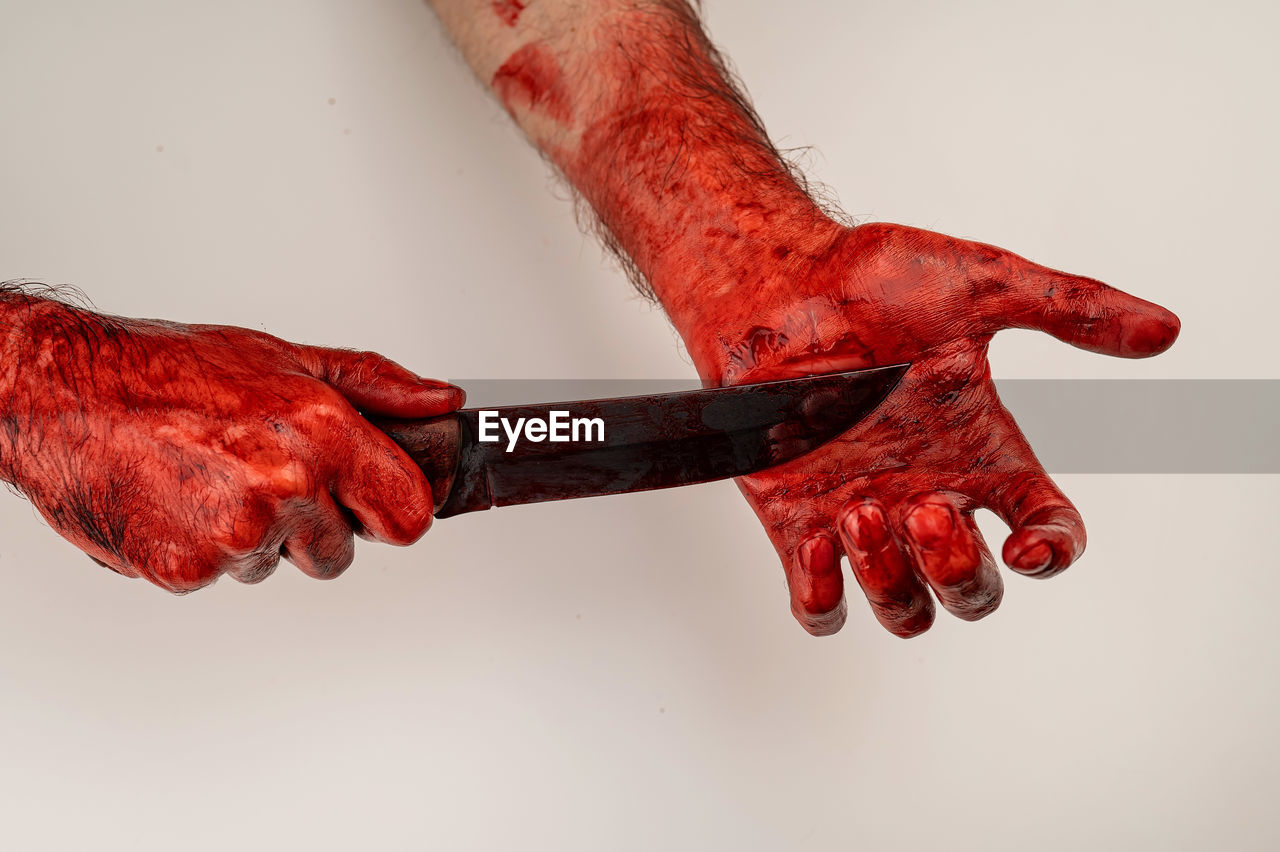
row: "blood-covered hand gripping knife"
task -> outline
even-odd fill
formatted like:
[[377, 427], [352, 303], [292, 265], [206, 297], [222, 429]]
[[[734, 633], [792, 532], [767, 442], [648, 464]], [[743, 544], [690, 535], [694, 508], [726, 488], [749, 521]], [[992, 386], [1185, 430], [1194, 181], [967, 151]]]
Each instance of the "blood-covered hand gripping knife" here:
[[502, 506], [657, 489], [740, 476], [782, 464], [812, 451], [850, 429], [880, 404], [906, 371], [904, 365], [680, 393], [495, 408], [506, 421], [549, 422], [552, 412], [570, 412], [573, 418], [597, 419], [605, 425], [603, 441], [481, 441], [481, 409], [464, 409], [442, 417], [416, 421], [379, 419], [373, 422], [395, 440], [423, 470], [431, 484], [436, 518]]

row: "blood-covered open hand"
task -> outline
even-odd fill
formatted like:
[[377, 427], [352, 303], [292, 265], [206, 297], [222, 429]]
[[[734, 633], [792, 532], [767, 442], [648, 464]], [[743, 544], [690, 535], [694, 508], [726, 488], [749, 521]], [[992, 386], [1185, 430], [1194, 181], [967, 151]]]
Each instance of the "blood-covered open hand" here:
[[[992, 334], [1009, 327], [1041, 329], [1085, 349], [1125, 357], [1145, 357], [1167, 349], [1178, 333], [1178, 320], [1168, 311], [1090, 280], [1055, 272], [993, 247], [894, 225], [843, 226], [816, 202], [806, 182], [775, 148], [688, 0], [544, 0], [536, 4], [477, 4], [461, 0], [431, 0], [470, 63], [528, 135], [596, 212], [599, 231], [640, 287], [663, 305], [707, 383], [727, 384], [907, 362], [914, 364], [876, 414], [842, 439], [800, 460], [739, 482], [786, 565], [794, 613], [811, 633], [832, 633], [845, 621], [841, 556], [845, 553], [880, 622], [900, 636], [916, 635], [933, 623], [932, 593], [951, 613], [972, 620], [991, 612], [1001, 600], [1001, 578], [973, 522], [974, 509], [990, 506], [1011, 525], [1003, 559], [1022, 574], [1045, 577], [1061, 571], [1081, 553], [1085, 539], [1081, 517], [1046, 475], [991, 385], [986, 353]], [[832, 102], [847, 106], [839, 79], [818, 77], [814, 84], [830, 87]]]
[[9, 292], [0, 302], [0, 477], [19, 488], [58, 532], [99, 562], [127, 576], [142, 576], [173, 592], [188, 592], [210, 583], [224, 572], [246, 583], [269, 576], [282, 556], [313, 577], [339, 575], [353, 560], [353, 533], [384, 542], [409, 545], [430, 526], [432, 499], [427, 479], [396, 444], [366, 421], [359, 412], [417, 419], [447, 413], [463, 404], [461, 389], [419, 377], [376, 354], [296, 345], [253, 330], [110, 317], [29, 295]]
[[738, 383], [908, 362], [913, 366], [877, 412], [839, 440], [795, 462], [738, 481], [784, 562], [795, 616], [810, 633], [825, 634], [839, 630], [846, 616], [840, 560], [844, 553], [879, 622], [901, 637], [926, 631], [935, 616], [930, 590], [944, 608], [962, 619], [977, 620], [994, 610], [1002, 598], [1002, 579], [972, 517], [976, 508], [992, 508], [1012, 529], [1001, 554], [1013, 571], [1045, 578], [1064, 570], [1085, 548], [1085, 530], [1079, 514], [1044, 471], [994, 389], [987, 360], [988, 341], [1000, 328], [1038, 328], [1081, 348], [1122, 357], [1149, 357], [1171, 346], [1180, 326], [1172, 312], [1092, 280], [1056, 272], [994, 247], [901, 226], [870, 224], [807, 234], [802, 251], [767, 228], [751, 236], [764, 260], [727, 271], [742, 285], [725, 291], [741, 295], [705, 302], [684, 333], [703, 375], [714, 383]]

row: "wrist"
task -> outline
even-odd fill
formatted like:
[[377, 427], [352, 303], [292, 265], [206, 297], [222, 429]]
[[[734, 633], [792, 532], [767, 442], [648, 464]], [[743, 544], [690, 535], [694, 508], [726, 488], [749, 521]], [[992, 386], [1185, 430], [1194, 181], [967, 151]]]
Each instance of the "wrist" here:
[[[18, 373], [24, 360], [22, 351], [34, 303], [43, 301], [24, 292], [14, 285], [0, 285], [0, 421], [15, 424], [14, 414], [19, 408], [16, 398], [17, 392]], [[16, 436], [12, 427], [0, 430], [0, 480], [13, 483], [14, 477], [12, 467], [13, 441]]]
[[26, 331], [35, 303], [43, 300], [22, 291], [16, 285], [0, 284], [0, 416], [7, 416], [11, 407], [13, 392], [20, 360], [21, 345], [26, 336]]
[[56, 384], [67, 386], [68, 397], [64, 402], [74, 405], [76, 400], [75, 382], [69, 378], [72, 361], [96, 347], [97, 341], [88, 339], [87, 313], [56, 299], [37, 295], [13, 285], [0, 285], [0, 417], [11, 418], [34, 409], [33, 394], [48, 398]]
[[839, 287], [835, 282], [817, 281], [837, 273], [843, 266], [838, 257], [850, 247], [850, 228], [832, 219], [806, 198], [807, 205], [773, 208], [760, 204], [736, 205], [732, 215], [709, 219], [713, 224], [690, 234], [689, 247], [680, 246], [666, 253], [667, 260], [651, 277], [655, 292], [681, 337], [705, 384], [716, 386], [753, 380], [746, 375], [792, 356], [803, 342], [792, 316], [813, 293], [830, 293]]

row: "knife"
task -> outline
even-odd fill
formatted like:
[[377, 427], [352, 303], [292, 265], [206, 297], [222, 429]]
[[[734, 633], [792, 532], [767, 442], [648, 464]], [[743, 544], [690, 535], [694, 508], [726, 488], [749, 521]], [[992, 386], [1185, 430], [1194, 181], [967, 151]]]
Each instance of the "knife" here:
[[435, 517], [440, 518], [502, 506], [657, 489], [741, 476], [784, 463], [813, 450], [851, 428], [879, 405], [901, 378], [908, 364], [738, 386], [655, 395], [463, 410], [428, 420], [373, 419], [422, 468], [432, 487]]

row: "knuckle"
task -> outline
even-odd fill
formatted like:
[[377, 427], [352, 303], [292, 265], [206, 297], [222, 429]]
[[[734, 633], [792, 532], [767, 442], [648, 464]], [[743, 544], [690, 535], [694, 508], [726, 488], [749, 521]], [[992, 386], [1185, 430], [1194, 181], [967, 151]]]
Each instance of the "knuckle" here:
[[238, 582], [249, 585], [260, 583], [275, 572], [281, 557], [278, 547], [269, 549], [265, 548], [256, 553], [231, 561], [226, 573]]
[[793, 605], [792, 611], [793, 615], [800, 625], [810, 634], [814, 636], [824, 636], [833, 635], [841, 630], [847, 620], [847, 606], [843, 598], [835, 608], [822, 612], [813, 612]]
[[357, 350], [335, 350], [341, 356], [331, 359], [324, 373], [325, 381], [340, 384], [365, 383], [377, 380], [394, 367], [394, 363], [377, 352]]
[[337, 556], [332, 556], [313, 561], [314, 574], [315, 579], [328, 580], [335, 579], [345, 572], [354, 562], [354, 553], [347, 553]]
[[1002, 504], [1004, 509], [1012, 514], [1030, 515], [1032, 511], [1040, 511], [1045, 503], [1052, 503], [1058, 505], [1070, 505], [1034, 459], [1031, 464], [1024, 465], [1023, 469], [1001, 479], [994, 490], [993, 496]]
[[251, 559], [261, 552], [275, 525], [280, 505], [276, 498], [260, 491], [246, 495], [241, 501], [239, 510], [229, 513], [225, 527], [217, 538], [217, 542], [230, 560]]
[[961, 547], [963, 534], [956, 509], [950, 501], [935, 495], [917, 495], [904, 505], [904, 525], [911, 541], [920, 549], [936, 555], [949, 554], [948, 562], [954, 562], [958, 556], [965, 555], [967, 548]]
[[361, 519], [367, 521], [364, 531], [375, 540], [393, 545], [406, 545], [414, 543], [424, 535], [433, 522], [433, 507], [430, 486], [419, 470], [410, 471], [397, 464], [391, 464], [391, 469], [381, 477], [367, 476], [354, 493], [360, 494], [367, 513]]
[[234, 564], [227, 558], [191, 552], [181, 552], [171, 547], [163, 556], [144, 566], [139, 566], [140, 573], [153, 583], [174, 594], [182, 595], [204, 588], [214, 582]]
[[925, 593], [909, 603], [896, 601], [892, 604], [875, 608], [876, 617], [888, 631], [902, 638], [909, 638], [924, 633], [933, 625], [935, 618], [935, 610], [932, 599]]
[[388, 517], [384, 523], [384, 529], [380, 540], [390, 544], [406, 546], [419, 540], [431, 526], [433, 518], [428, 501], [426, 505], [412, 503], [404, 506], [395, 514]]
[[998, 583], [975, 583], [966, 587], [950, 590], [951, 593], [942, 597], [949, 611], [958, 618], [967, 621], [975, 621], [985, 618], [998, 609], [1003, 597], [1003, 585]]
[[922, 491], [911, 495], [903, 502], [904, 514], [908, 514], [911, 509], [924, 505], [936, 505], [949, 506], [951, 501], [939, 491]]
[[353, 371], [357, 377], [377, 377], [393, 366], [393, 362], [381, 354], [370, 351], [361, 351], [356, 353], [353, 362]]
[[331, 530], [324, 534], [322, 539], [304, 539], [296, 542], [287, 548], [287, 558], [308, 576], [314, 579], [325, 580], [334, 579], [346, 571], [354, 562], [354, 548], [353, 537], [349, 530]]
[[355, 554], [353, 533], [345, 528], [331, 530], [327, 537], [327, 545], [322, 553], [313, 555], [313, 565], [318, 579], [333, 579], [345, 572], [353, 563]]
[[851, 520], [867, 515], [878, 514], [883, 518], [885, 513], [882, 505], [877, 499], [871, 496], [859, 496], [845, 502], [839, 511], [837, 518], [838, 525], [844, 526]]
[[993, 569], [989, 570], [981, 555], [966, 548], [959, 548], [935, 560], [928, 561], [923, 567], [933, 586], [954, 599], [962, 601], [981, 598], [986, 588], [992, 585]]
[[295, 411], [296, 422], [303, 427], [329, 429], [334, 423], [347, 421], [355, 411], [350, 404], [334, 389], [324, 386], [319, 386], [309, 399], [302, 401]]

